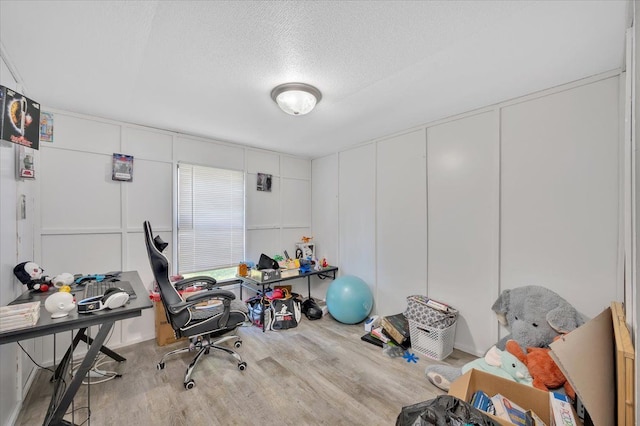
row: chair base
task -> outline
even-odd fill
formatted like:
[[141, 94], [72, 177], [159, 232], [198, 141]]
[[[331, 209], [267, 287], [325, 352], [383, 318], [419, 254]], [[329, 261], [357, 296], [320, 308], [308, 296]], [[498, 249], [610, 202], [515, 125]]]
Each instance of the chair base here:
[[201, 336], [195, 337], [191, 337], [192, 341], [189, 346], [172, 351], [165, 354], [157, 365], [157, 369], [162, 370], [165, 366], [165, 360], [169, 357], [178, 354], [198, 350], [196, 355], [187, 368], [184, 380], [184, 387], [189, 390], [195, 386], [195, 381], [191, 379], [191, 375], [197, 364], [203, 355], [209, 354], [211, 349], [222, 351], [234, 357], [238, 362], [238, 368], [241, 372], [247, 368], [247, 363], [243, 361], [241, 356], [233, 350], [224, 346], [219, 345], [230, 340], [235, 340], [234, 347], [238, 348], [242, 345], [242, 341], [240, 337], [236, 335], [228, 335], [214, 341], [211, 341]]

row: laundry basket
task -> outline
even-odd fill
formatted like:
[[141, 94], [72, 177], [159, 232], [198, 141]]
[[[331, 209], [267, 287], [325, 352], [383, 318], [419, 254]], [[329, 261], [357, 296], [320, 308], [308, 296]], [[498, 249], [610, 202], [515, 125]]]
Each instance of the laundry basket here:
[[412, 349], [417, 352], [433, 359], [440, 360], [444, 359], [452, 353], [454, 344], [458, 311], [451, 307], [429, 299], [428, 297], [420, 295], [414, 295], [407, 298], [407, 309], [404, 314], [409, 323], [409, 329]]

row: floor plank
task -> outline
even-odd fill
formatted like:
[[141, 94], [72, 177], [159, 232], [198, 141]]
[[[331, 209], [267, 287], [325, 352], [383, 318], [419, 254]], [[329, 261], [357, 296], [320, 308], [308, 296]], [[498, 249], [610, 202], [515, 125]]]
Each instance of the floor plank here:
[[[247, 370], [239, 372], [234, 359], [223, 353], [213, 351], [201, 360], [192, 377], [198, 385], [192, 390], [185, 390], [182, 382], [186, 367], [193, 357], [193, 352], [167, 359], [165, 370], [156, 371], [156, 364], [164, 353], [182, 346], [184, 342], [158, 348], [154, 339], [117, 350], [128, 360], [121, 367], [123, 377], [90, 387], [91, 417], [86, 424], [97, 425], [133, 424], [174, 425], [298, 425], [302, 424], [353, 425], [372, 425], [393, 424], [403, 406], [430, 399], [443, 393], [428, 382], [424, 375], [424, 368], [435, 363], [460, 366], [476, 357], [457, 350], [443, 362], [431, 360], [419, 354], [418, 363], [408, 363], [402, 358], [392, 358], [382, 353], [380, 348], [359, 340], [364, 331], [362, 325], [344, 325], [327, 316], [317, 321], [303, 320], [297, 328], [279, 332], [263, 332], [258, 327], [243, 327], [237, 330], [244, 342], [239, 352], [248, 364]], [[49, 371], [39, 370], [15, 424], [21, 426], [42, 424], [52, 389]], [[82, 386], [74, 402], [74, 421], [78, 425], [87, 419], [87, 386]], [[103, 370], [114, 368], [112, 364], [104, 364]], [[64, 419], [73, 420], [69, 413]]]

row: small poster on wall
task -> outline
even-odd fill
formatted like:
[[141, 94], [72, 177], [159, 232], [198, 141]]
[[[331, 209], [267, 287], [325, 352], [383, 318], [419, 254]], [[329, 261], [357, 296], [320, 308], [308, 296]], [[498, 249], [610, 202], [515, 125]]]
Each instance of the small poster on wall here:
[[309, 258], [313, 260], [315, 257], [315, 244], [307, 242], [300, 242], [296, 244], [296, 259], [305, 259]]
[[53, 114], [46, 112], [41, 112], [40, 119], [40, 142], [46, 142], [53, 143]]
[[18, 145], [16, 148], [16, 165], [17, 177], [21, 179], [35, 179], [34, 155], [34, 151], [33, 149]]
[[17, 92], [0, 85], [0, 105], [2, 112], [2, 117], [0, 121], [0, 125], [1, 139], [30, 148], [39, 149], [39, 134], [40, 112], [40, 105], [32, 100]]
[[115, 153], [113, 154], [112, 171], [112, 180], [119, 181], [132, 181], [133, 165], [133, 161], [134, 157], [129, 155]]
[[257, 176], [257, 191], [271, 192], [272, 180], [272, 175], [270, 174], [258, 173]]

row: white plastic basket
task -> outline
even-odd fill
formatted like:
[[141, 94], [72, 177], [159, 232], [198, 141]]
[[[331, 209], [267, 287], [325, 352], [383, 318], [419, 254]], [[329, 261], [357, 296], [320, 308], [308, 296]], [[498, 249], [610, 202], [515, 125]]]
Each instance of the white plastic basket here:
[[442, 360], [449, 356], [453, 350], [455, 335], [456, 322], [444, 329], [438, 329], [417, 322], [412, 320], [408, 320], [409, 324], [410, 337], [411, 341], [411, 346], [414, 351], [433, 359]]

